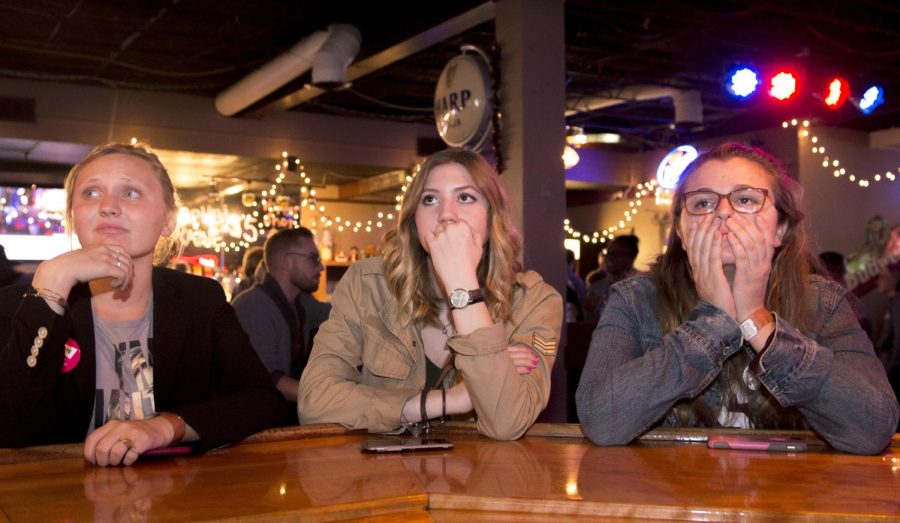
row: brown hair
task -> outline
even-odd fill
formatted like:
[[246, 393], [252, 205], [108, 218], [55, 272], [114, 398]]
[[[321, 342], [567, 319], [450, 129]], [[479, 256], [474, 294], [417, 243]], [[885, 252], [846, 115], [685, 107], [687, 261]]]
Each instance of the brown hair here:
[[509, 219], [506, 194], [494, 169], [477, 153], [461, 149], [449, 149], [430, 155], [410, 184], [402, 200], [396, 228], [385, 233], [382, 251], [385, 267], [385, 274], [389, 289], [398, 302], [398, 321], [406, 326], [421, 322], [438, 324], [437, 313], [438, 305], [443, 298], [434, 291], [434, 278], [427, 253], [419, 242], [415, 221], [415, 214], [421, 200], [427, 178], [433, 169], [441, 165], [455, 163], [464, 167], [471, 177], [475, 186], [488, 202], [488, 235], [482, 257], [477, 269], [478, 284], [485, 289], [486, 301], [493, 321], [504, 321], [509, 318], [515, 277], [520, 265], [516, 262], [521, 250], [521, 240], [519, 234]]
[[[683, 173], [673, 195], [672, 220], [673, 228], [668, 239], [665, 253], [659, 257], [651, 270], [658, 288], [660, 309], [659, 317], [664, 335], [670, 333], [687, 320], [699, 299], [693, 280], [688, 258], [677, 229], [683, 207], [683, 196], [687, 182], [701, 166], [712, 160], [725, 161], [734, 158], [741, 158], [759, 164], [769, 177], [773, 188], [771, 197], [778, 213], [778, 224], [786, 226], [780, 247], [775, 250], [766, 296], [766, 306], [803, 332], [808, 332], [813, 319], [807, 310], [807, 279], [814, 269], [808, 250], [802, 206], [802, 187], [787, 175], [781, 163], [762, 149], [728, 141], [698, 156]], [[714, 385], [720, 388], [722, 405], [733, 411], [739, 394], [746, 398], [750, 407], [748, 415], [754, 427], [793, 428], [800, 426], [802, 417], [796, 409], [785, 409], [765, 390], [751, 391], [744, 382], [742, 375], [749, 362], [749, 356], [742, 350], [726, 362]], [[699, 397], [683, 400], [676, 404], [675, 413], [679, 423], [685, 425], [693, 420], [706, 425], [715, 425], [719, 410], [709, 406]]]
[[279, 230], [266, 240], [263, 249], [264, 253], [262, 258], [268, 271], [281, 267], [276, 259], [286, 251], [296, 244], [302, 238], [313, 240], [314, 236], [311, 230], [305, 227], [300, 226], [295, 228]]
[[[138, 158], [145, 161], [153, 170], [162, 189], [167, 215], [177, 215], [179, 202], [177, 194], [168, 172], [155, 153], [150, 150], [149, 146], [139, 142], [134, 144], [112, 143], [96, 146], [87, 156], [73, 166], [66, 177], [64, 184], [66, 195], [66, 215], [67, 229], [71, 235], [73, 221], [73, 208], [74, 190], [78, 176], [83, 169], [94, 160], [112, 154], [122, 154]], [[164, 265], [168, 259], [180, 253], [181, 249], [181, 242], [177, 239], [177, 235], [174, 230], [169, 236], [160, 237], [154, 250], [153, 260], [155, 265]]]

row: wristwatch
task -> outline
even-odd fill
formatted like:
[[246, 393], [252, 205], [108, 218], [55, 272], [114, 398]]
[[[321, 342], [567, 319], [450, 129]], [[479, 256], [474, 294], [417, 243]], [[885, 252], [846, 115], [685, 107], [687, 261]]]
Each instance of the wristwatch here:
[[742, 335], [745, 340], [749, 340], [755, 336], [762, 328], [769, 324], [774, 322], [772, 315], [769, 311], [764, 308], [760, 308], [755, 311], [745, 320], [740, 324], [740, 328]]
[[475, 290], [456, 289], [450, 294], [449, 299], [450, 309], [461, 309], [473, 303], [484, 301], [482, 289], [473, 289]]

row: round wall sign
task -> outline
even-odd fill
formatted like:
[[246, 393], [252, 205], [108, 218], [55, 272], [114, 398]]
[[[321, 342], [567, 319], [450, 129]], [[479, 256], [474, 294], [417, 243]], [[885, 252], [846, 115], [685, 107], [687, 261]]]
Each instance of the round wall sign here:
[[438, 133], [444, 142], [451, 146], [479, 150], [491, 130], [492, 110], [490, 101], [491, 89], [491, 79], [487, 62], [481, 54], [472, 53], [456, 56], [447, 63], [441, 74], [436, 88], [434, 102], [434, 114]]
[[657, 180], [662, 188], [669, 189], [673, 189], [676, 185], [682, 173], [686, 167], [698, 157], [698, 151], [693, 146], [687, 145], [676, 147], [663, 158], [658, 167], [657, 172]]

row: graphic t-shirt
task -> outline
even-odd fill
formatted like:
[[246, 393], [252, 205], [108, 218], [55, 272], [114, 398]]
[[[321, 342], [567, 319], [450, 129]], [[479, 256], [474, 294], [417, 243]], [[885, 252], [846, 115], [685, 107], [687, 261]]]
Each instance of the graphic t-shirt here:
[[155, 416], [155, 407], [153, 387], [152, 358], [150, 351], [152, 304], [142, 317], [134, 320], [110, 321], [94, 316], [96, 365], [96, 387], [94, 407], [89, 433], [111, 420], [133, 420], [149, 418]]

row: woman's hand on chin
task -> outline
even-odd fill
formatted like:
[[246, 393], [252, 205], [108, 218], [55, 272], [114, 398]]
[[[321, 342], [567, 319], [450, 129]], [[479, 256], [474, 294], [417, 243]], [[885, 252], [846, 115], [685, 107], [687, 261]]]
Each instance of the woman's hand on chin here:
[[438, 224], [435, 229], [426, 235], [426, 249], [430, 255], [436, 275], [448, 292], [458, 288], [473, 289], [478, 287], [476, 272], [483, 253], [483, 239], [478, 237], [467, 223], [463, 221], [454, 221]]
[[134, 262], [121, 246], [108, 244], [90, 246], [65, 253], [41, 263], [35, 273], [33, 287], [48, 289], [66, 298], [72, 287], [77, 283], [109, 278], [113, 287], [123, 291], [129, 289], [134, 279]]

